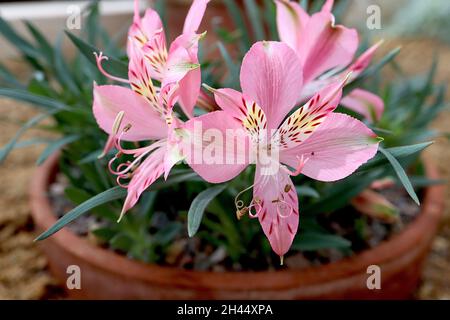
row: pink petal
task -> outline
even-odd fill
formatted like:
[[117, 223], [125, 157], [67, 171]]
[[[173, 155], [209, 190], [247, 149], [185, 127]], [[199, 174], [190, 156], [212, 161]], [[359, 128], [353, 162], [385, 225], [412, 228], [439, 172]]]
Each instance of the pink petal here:
[[167, 146], [167, 150], [164, 159], [164, 178], [167, 179], [168, 175], [175, 164], [185, 159], [185, 144], [183, 140], [183, 135], [179, 135], [178, 133], [180, 129], [184, 128], [184, 123], [175, 118], [174, 118], [169, 126], [169, 131], [167, 140], [166, 144]]
[[[214, 111], [187, 121], [184, 127], [190, 137], [190, 143], [189, 152], [185, 149], [187, 163], [205, 180], [212, 183], [219, 183], [227, 181], [238, 175], [241, 171], [245, 169], [249, 162], [249, 158], [248, 154], [249, 146], [248, 136], [242, 129], [241, 123], [223, 111]], [[227, 131], [231, 134], [236, 134], [233, 139], [226, 139]], [[210, 138], [208, 134], [215, 136]], [[212, 157], [208, 156], [212, 153]]]
[[183, 34], [176, 39], [171, 45], [170, 49], [163, 81], [162, 84], [164, 86], [170, 83], [178, 83], [179, 85], [178, 95], [180, 104], [184, 112], [190, 117], [193, 115], [193, 109], [198, 99], [201, 83], [201, 73], [197, 55], [198, 51], [198, 42], [201, 36], [196, 34]]
[[211, 0], [194, 0], [192, 4], [186, 17], [183, 29], [183, 33], [193, 33], [197, 32], [203, 18], [207, 5], [210, 1]]
[[126, 199], [123, 207], [121, 216], [130, 209], [135, 206], [141, 194], [155, 181], [163, 174], [164, 170], [164, 158], [166, 151], [166, 147], [161, 147], [149, 155], [136, 170], [133, 175], [128, 186], [128, 191]]
[[156, 36], [160, 38], [165, 47], [165, 37], [162, 22], [157, 12], [151, 8], [147, 9], [145, 13], [143, 18], [140, 17], [138, 7], [138, 2], [139, 1], [135, 0], [135, 7], [134, 20], [128, 32], [127, 54], [129, 50], [132, 43], [137, 41], [142, 46], [150, 40], [156, 37]]
[[287, 44], [296, 51], [300, 49], [300, 41], [302, 37], [305, 30], [305, 27], [310, 17], [298, 3], [293, 1], [280, 0], [276, 0], [275, 2], [277, 10], [277, 17], [276, 15], [278, 32], [281, 41]]
[[298, 164], [298, 158], [303, 156], [307, 160], [303, 168], [302, 173], [311, 178], [322, 181], [335, 181], [346, 177], [352, 173], [360, 166], [373, 157], [377, 152], [379, 141], [374, 133], [365, 125], [360, 121], [344, 114], [332, 113], [326, 119], [305, 142], [293, 148], [286, 151], [282, 150], [280, 154], [281, 162], [295, 168]]
[[193, 114], [193, 109], [197, 102], [200, 93], [201, 81], [201, 72], [198, 57], [198, 42], [202, 35], [192, 33], [190, 34], [184, 34], [178, 37], [171, 45], [169, 52], [169, 57], [166, 74], [163, 83], [174, 82], [179, 82], [179, 103], [185, 113], [191, 118]]
[[315, 14], [310, 18], [306, 26], [298, 53], [300, 55], [304, 68], [304, 82], [307, 83], [311, 81], [327, 71], [336, 68], [342, 68], [346, 66], [351, 62], [358, 47], [358, 35], [356, 29], [349, 29], [340, 25], [334, 26], [334, 18], [331, 13], [324, 11]]
[[200, 68], [198, 68], [188, 72], [181, 80], [179, 83], [179, 98], [178, 103], [179, 101], [181, 107], [185, 113], [189, 117], [193, 117], [193, 110], [196, 104], [199, 97], [201, 84], [201, 72]]
[[131, 123], [131, 128], [123, 136], [123, 140], [134, 141], [157, 139], [164, 138], [167, 134], [167, 126], [165, 122], [150, 106], [144, 98], [127, 88], [114, 85], [110, 85], [98, 86], [94, 83], [94, 93], [93, 112], [99, 126], [106, 132], [111, 134], [114, 122], [118, 113], [124, 111], [125, 115], [122, 121], [123, 127]]
[[229, 115], [236, 118], [241, 119], [243, 115], [242, 105], [244, 97], [243, 97], [242, 93], [233, 89], [227, 88], [219, 89], [213, 90], [215, 100], [218, 106]]
[[341, 100], [341, 104], [349, 109], [354, 111], [364, 116], [368, 121], [374, 122], [380, 120], [384, 110], [384, 103], [382, 99], [377, 95], [365, 90], [359, 89], [355, 89], [346, 96]]
[[[195, 60], [191, 58], [188, 51], [184, 48], [180, 47], [169, 55], [164, 76], [162, 83], [163, 87], [169, 84], [174, 83], [178, 83], [191, 71], [199, 68], [199, 64]], [[200, 87], [200, 84], [197, 85]]]
[[151, 76], [153, 73], [151, 64], [145, 56], [144, 58], [144, 51], [135, 44], [130, 47], [129, 66], [128, 76], [132, 90], [145, 98], [149, 104], [149, 107], [153, 108], [159, 115], [164, 115], [167, 107], [160, 103], [156, 88], [153, 84]]
[[269, 240], [271, 246], [275, 253], [281, 257], [288, 251], [297, 232], [299, 222], [298, 199], [296, 190], [289, 176], [286, 172], [279, 170], [277, 174], [271, 175], [265, 175], [263, 170], [257, 167], [253, 196], [253, 200], [259, 221], [265, 234]]
[[286, 44], [279, 42], [270, 42], [262, 41], [253, 45], [243, 59], [240, 76], [241, 85], [244, 95], [258, 104], [263, 110], [266, 115], [269, 129], [273, 128], [277, 128], [280, 123], [295, 105], [301, 93], [302, 81], [302, 69], [300, 61], [294, 51]]
[[335, 110], [338, 105], [342, 95], [342, 89], [348, 78], [344, 78], [326, 87], [319, 92], [305, 104], [299, 108], [286, 119], [278, 130], [278, 136], [275, 137], [275, 142], [278, 142], [281, 149], [287, 149], [292, 148], [302, 143], [313, 134], [331, 112]]
[[217, 104], [230, 116], [241, 121], [242, 127], [245, 129], [249, 136], [253, 138], [253, 141], [261, 141], [267, 138], [267, 118], [261, 107], [253, 101], [248, 99], [242, 94], [235, 90], [226, 88], [217, 90], [210, 88], [210, 90], [214, 90], [214, 93]]
[[368, 49], [356, 59], [356, 61], [346, 70], [352, 72], [352, 80], [357, 78], [368, 66], [371, 62], [376, 51], [381, 45], [381, 44], [385, 41], [381, 40], [374, 45]]

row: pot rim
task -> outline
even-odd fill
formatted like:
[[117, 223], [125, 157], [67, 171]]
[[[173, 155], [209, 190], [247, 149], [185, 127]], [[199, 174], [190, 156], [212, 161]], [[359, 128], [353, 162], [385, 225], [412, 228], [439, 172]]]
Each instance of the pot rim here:
[[[320, 282], [329, 283], [345, 278], [366, 274], [367, 267], [371, 265], [385, 266], [389, 264], [394, 266], [398, 265], [397, 260], [413, 255], [424, 246], [428, 247], [436, 231], [443, 212], [445, 185], [434, 185], [426, 187], [420, 214], [401, 232], [393, 236], [376, 247], [366, 250], [355, 255], [329, 264], [301, 269], [294, 269], [271, 271], [259, 271], [235, 272], [231, 271], [219, 272], [186, 270], [178, 268], [145, 263], [129, 259], [125, 256], [97, 246], [78, 236], [65, 227], [40, 244], [45, 247], [45, 241], [50, 241], [66, 250], [73, 257], [84, 261], [96, 267], [129, 279], [135, 279], [165, 285], [176, 285], [180, 287], [212, 288], [226, 290], [237, 290], [241, 289], [252, 290], [276, 290], [316, 284]], [[48, 229], [57, 220], [47, 196], [48, 187], [57, 172], [59, 153], [55, 153], [43, 164], [36, 170], [30, 185], [30, 194], [31, 214], [39, 231]], [[427, 177], [431, 179], [439, 179], [438, 169], [427, 157], [424, 161]]]

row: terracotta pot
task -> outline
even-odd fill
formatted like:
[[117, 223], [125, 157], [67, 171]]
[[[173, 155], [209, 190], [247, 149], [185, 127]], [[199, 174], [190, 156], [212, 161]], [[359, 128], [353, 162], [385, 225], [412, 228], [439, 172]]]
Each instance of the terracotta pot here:
[[[65, 228], [40, 244], [48, 259], [51, 272], [64, 284], [68, 276], [66, 270], [69, 265], [78, 265], [81, 269], [81, 290], [67, 290], [71, 298], [94, 299], [375, 299], [399, 299], [410, 298], [419, 281], [423, 263], [443, 212], [444, 186], [431, 186], [425, 190], [421, 214], [399, 234], [375, 248], [338, 262], [306, 269], [264, 272], [228, 272], [222, 273], [190, 271], [132, 261], [123, 256], [94, 245]], [[57, 171], [57, 154], [37, 169], [31, 187], [31, 201], [32, 215], [38, 230], [43, 231], [55, 223], [56, 219], [46, 194], [49, 186]], [[378, 265], [381, 269], [381, 290], [368, 290], [366, 284], [368, 276], [367, 267], [371, 265]], [[426, 161], [427, 176], [432, 179], [438, 178], [437, 168]]]

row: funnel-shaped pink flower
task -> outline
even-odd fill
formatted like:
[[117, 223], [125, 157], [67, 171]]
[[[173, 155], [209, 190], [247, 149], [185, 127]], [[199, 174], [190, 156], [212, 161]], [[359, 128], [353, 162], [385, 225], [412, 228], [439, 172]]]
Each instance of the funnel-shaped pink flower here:
[[[252, 146], [244, 150], [246, 154], [242, 162], [229, 164], [225, 161], [220, 165], [188, 160], [192, 168], [208, 182], [219, 183], [232, 179], [248, 166], [254, 157], [256, 164], [256, 172], [253, 187], [253, 201], [246, 207], [241, 200], [236, 200], [237, 212], [238, 216], [247, 213], [253, 217], [258, 217], [264, 231], [274, 251], [282, 257], [288, 250], [298, 229], [299, 217], [298, 196], [289, 176], [302, 173], [311, 178], [323, 181], [333, 181], [344, 178], [354, 172], [358, 167], [376, 154], [379, 141], [374, 133], [361, 122], [347, 115], [333, 113], [341, 98], [342, 90], [347, 78], [331, 84], [322, 89], [305, 104], [289, 114], [300, 98], [302, 86], [302, 64], [297, 54], [286, 44], [279, 42], [257, 42], [250, 50], [243, 59], [240, 76], [242, 93], [231, 89], [212, 89], [217, 103], [222, 110], [213, 112], [190, 120], [185, 126], [188, 130], [201, 121], [203, 131], [214, 128], [227, 136], [227, 130], [244, 130], [238, 143]], [[238, 152], [235, 145], [230, 146], [222, 141], [215, 143], [216, 152], [225, 155]], [[211, 149], [211, 144], [201, 142], [201, 149]], [[194, 144], [202, 140], [196, 138]]]
[[[99, 126], [110, 135], [103, 154], [115, 147], [120, 151], [110, 162], [109, 168], [117, 177], [118, 184], [128, 188], [128, 194], [124, 204], [121, 216], [135, 205], [143, 191], [163, 174], [167, 177], [173, 165], [183, 158], [178, 142], [177, 129], [183, 126], [171, 109], [178, 100], [189, 117], [196, 102], [200, 86], [200, 72], [197, 55], [197, 47], [200, 36], [195, 33], [202, 19], [208, 0], [194, 0], [185, 22], [184, 33], [175, 40], [167, 51], [161, 20], [155, 11], [148, 9], [144, 17], [140, 17], [136, 6], [133, 25], [130, 29], [127, 50], [129, 61], [128, 79], [121, 79], [107, 74], [102, 67], [102, 61], [108, 58], [96, 54], [98, 67], [105, 75], [113, 80], [129, 84], [130, 88], [114, 85], [94, 86], [94, 95], [93, 112]], [[121, 140], [128, 141], [154, 141], [150, 146], [134, 149], [124, 149], [121, 144]], [[133, 160], [115, 165], [115, 162], [123, 155], [131, 155]], [[161, 86], [156, 86], [152, 79], [159, 81]], [[123, 185], [123, 180], [129, 180], [128, 185]]]
[[[307, 99], [324, 87], [335, 81], [344, 74], [351, 72], [350, 82], [357, 78], [370, 63], [376, 50], [380, 46], [381, 41], [370, 48], [351, 64], [359, 44], [357, 31], [340, 25], [335, 25], [334, 18], [331, 12], [334, 0], [327, 0], [321, 10], [321, 11], [310, 16], [296, 1], [282, 0], [275, 0], [277, 11], [277, 23], [278, 31], [281, 41], [287, 44], [297, 52], [303, 66], [304, 84], [302, 91], [301, 99]], [[371, 93], [358, 88], [340, 102], [348, 108], [367, 116], [370, 112], [369, 120], [378, 120], [384, 109], [384, 103], [380, 98]]]

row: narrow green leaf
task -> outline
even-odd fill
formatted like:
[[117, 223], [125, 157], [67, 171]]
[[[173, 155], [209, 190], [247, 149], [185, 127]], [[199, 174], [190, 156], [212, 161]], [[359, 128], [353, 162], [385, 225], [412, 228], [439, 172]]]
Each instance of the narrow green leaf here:
[[308, 0], [299, 0], [299, 2], [302, 8], [307, 12], [309, 11], [308, 4]]
[[310, 187], [306, 186], [296, 186], [296, 190], [298, 195], [301, 196], [306, 196], [314, 198], [319, 198], [320, 196], [320, 194], [314, 189]]
[[41, 54], [49, 63], [51, 66], [53, 59], [53, 50], [52, 46], [48, 41], [44, 35], [29, 21], [25, 21], [25, 24], [29, 32], [30, 32], [34, 39], [36, 44], [39, 48], [41, 52]]
[[360, 76], [354, 81], [348, 85], [344, 88], [344, 95], [348, 94], [351, 91], [355, 88], [360, 86], [362, 82], [368, 78], [369, 78], [374, 75], [379, 71], [387, 64], [393, 60], [400, 52], [401, 48], [399, 47], [392, 50], [381, 59], [381, 60], [367, 68], [366, 70], [362, 72]]
[[46, 109], [61, 110], [71, 110], [71, 107], [60, 102], [54, 99], [30, 93], [28, 91], [20, 89], [0, 88], [0, 96], [4, 96], [18, 100], [34, 104], [35, 105], [43, 107]]
[[368, 78], [381, 69], [387, 64], [393, 60], [399, 54], [401, 50], [401, 47], [398, 47], [392, 50], [387, 54], [379, 61], [368, 68], [362, 73], [358, 79], [362, 80]]
[[193, 201], [188, 212], [188, 233], [190, 237], [194, 236], [198, 230], [205, 210], [209, 203], [219, 194], [225, 189], [227, 185], [223, 184], [224, 185], [219, 185], [205, 190], [198, 194], [196, 198]]
[[447, 180], [445, 179], [430, 179], [424, 176], [411, 176], [409, 177], [412, 185], [417, 188], [427, 187], [429, 186], [443, 184], [447, 183]]
[[33, 145], [44, 144], [48, 144], [50, 141], [47, 139], [35, 138], [27, 140], [18, 142], [14, 145], [14, 149], [25, 148]]
[[81, 136], [77, 134], [75, 134], [73, 135], [66, 136], [60, 139], [55, 140], [48, 144], [48, 145], [40, 155], [38, 159], [37, 160], [37, 165], [40, 165], [45, 162], [46, 159], [55, 152], [60, 149], [64, 146], [78, 140]]
[[405, 171], [396, 158], [388, 151], [380, 147], [379, 149], [380, 151], [387, 159], [390, 162], [396, 173], [401, 182], [410, 196], [416, 203], [418, 205], [420, 205], [420, 202], [408, 177]]
[[54, 67], [56, 75], [62, 84], [68, 88], [71, 93], [75, 94], [79, 94], [80, 91], [77, 84], [72, 76], [72, 73], [67, 64], [64, 58], [62, 51], [62, 38], [63, 40], [62, 33], [57, 39], [54, 52]]
[[[397, 147], [390, 148], [386, 149], [390, 154], [396, 158], [402, 158], [407, 157], [420, 152], [430, 146], [434, 142], [426, 142], [412, 145]], [[376, 156], [361, 167], [362, 171], [363, 170], [386, 164], [388, 162], [386, 158], [381, 154], [377, 154]]]
[[228, 69], [229, 77], [229, 86], [233, 86], [236, 90], [239, 83], [239, 67], [236, 65], [228, 51], [222, 42], [218, 42], [217, 45], [222, 56], [225, 62]]
[[157, 232], [153, 237], [153, 241], [158, 244], [163, 245], [165, 245], [172, 241], [180, 232], [182, 228], [182, 224], [178, 222], [175, 221], [170, 223], [165, 227]]
[[332, 248], [337, 249], [343, 249], [348, 248], [352, 245], [350, 241], [342, 237], [330, 234], [326, 234], [313, 232], [300, 232], [294, 241], [292, 245], [292, 249], [302, 251], [314, 251], [324, 249], [328, 249]]
[[256, 0], [246, 0], [244, 2], [246, 10], [249, 16], [249, 17], [255, 37], [254, 41], [260, 41], [265, 39], [264, 32], [264, 28], [263, 26], [259, 7], [258, 6], [255, 1]]
[[348, 204], [350, 200], [359, 194], [363, 190], [369, 186], [374, 180], [380, 178], [380, 177], [384, 170], [372, 170], [365, 174], [355, 174], [343, 180], [337, 182], [331, 185], [324, 191], [320, 200], [306, 206], [302, 210], [304, 214], [320, 214], [334, 211], [344, 207]]
[[[89, 200], [93, 195], [83, 189], [73, 186], [68, 186], [64, 192], [67, 198], [77, 205]], [[114, 210], [110, 208], [105, 205], [101, 206], [98, 206], [89, 210], [94, 214], [115, 223], [117, 220], [117, 214]]]
[[242, 52], [246, 52], [250, 47], [251, 43], [247, 28], [245, 24], [243, 16], [235, 0], [223, 0], [232, 19], [236, 27], [238, 28], [242, 35], [240, 44], [241, 50]]
[[31, 119], [27, 122], [19, 129], [11, 140], [1, 149], [0, 150], [0, 164], [5, 160], [8, 155], [14, 148], [20, 137], [29, 129], [33, 127], [43, 120], [50, 116], [52, 114], [41, 114]]
[[127, 190], [120, 187], [116, 186], [97, 195], [76, 207], [62, 217], [51, 227], [36, 238], [35, 241], [43, 240], [54, 234], [65, 226], [90, 210], [100, 205], [116, 200], [126, 197]]
[[[80, 51], [88, 60], [90, 62], [94, 65], [96, 65], [96, 61], [94, 53], [98, 53], [101, 51], [88, 43], [69, 32], [65, 31], [66, 34], [74, 44]], [[123, 62], [112, 57], [108, 57], [108, 61], [104, 65], [105, 70], [109, 72], [115, 76], [120, 77], [127, 78], [128, 66]]]
[[24, 55], [31, 57], [36, 59], [40, 57], [40, 53], [31, 43], [26, 40], [21, 36], [11, 27], [7, 21], [0, 17], [0, 33], [15, 47]]
[[99, 0], [96, 0], [91, 2], [85, 10], [87, 14], [86, 23], [86, 28], [84, 28], [84, 30], [87, 34], [87, 39], [89, 43], [96, 43], [97, 37], [101, 27], [99, 25]]
[[17, 80], [17, 79], [4, 65], [0, 63], [0, 77], [2, 78], [1, 82], [5, 85], [15, 88], [23, 89], [25, 86]]
[[270, 32], [270, 37], [268, 38], [274, 41], [278, 41], [279, 39], [276, 20], [276, 7], [274, 1], [270, 0], [264, 0], [264, 16]]

